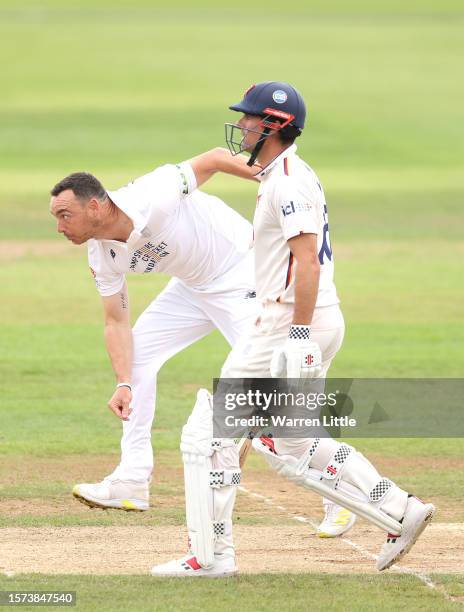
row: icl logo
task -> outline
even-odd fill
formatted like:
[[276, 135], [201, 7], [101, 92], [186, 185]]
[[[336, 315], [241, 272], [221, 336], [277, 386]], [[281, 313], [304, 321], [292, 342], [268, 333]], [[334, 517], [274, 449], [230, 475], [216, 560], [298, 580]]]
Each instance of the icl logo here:
[[288, 205], [284, 206], [281, 206], [282, 211], [284, 216], [286, 216], [288, 215], [296, 212], [295, 209], [293, 201], [291, 201]]

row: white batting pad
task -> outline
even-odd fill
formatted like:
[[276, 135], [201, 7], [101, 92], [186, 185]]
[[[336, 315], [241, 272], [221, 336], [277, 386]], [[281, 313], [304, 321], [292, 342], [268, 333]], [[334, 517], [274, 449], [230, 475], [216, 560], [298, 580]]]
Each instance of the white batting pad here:
[[[362, 455], [347, 445], [342, 445], [324, 471], [309, 467], [310, 459], [309, 452], [307, 458], [306, 469], [302, 470], [302, 462], [290, 455], [277, 455], [270, 446], [262, 442], [260, 438], [254, 438], [253, 447], [259, 452], [264, 454], [268, 462], [277, 472], [298, 484], [316, 492], [343, 507], [366, 519], [384, 531], [396, 533], [401, 533], [402, 526], [400, 522], [385, 512], [385, 496], [376, 503], [357, 486], [349, 482], [364, 480], [372, 466]], [[390, 488], [391, 498], [388, 504], [388, 508], [393, 507], [399, 508], [399, 519], [407, 502], [407, 494], [395, 486]]]
[[186, 513], [190, 542], [190, 547], [198, 562], [204, 568], [211, 567], [215, 561], [215, 555], [234, 555], [231, 518], [235, 499], [236, 487], [240, 482], [240, 471], [238, 463], [238, 450], [233, 440], [223, 439], [213, 439], [213, 426], [212, 397], [205, 389], [198, 391], [196, 404], [183, 430], [181, 440], [181, 448], [184, 466]]

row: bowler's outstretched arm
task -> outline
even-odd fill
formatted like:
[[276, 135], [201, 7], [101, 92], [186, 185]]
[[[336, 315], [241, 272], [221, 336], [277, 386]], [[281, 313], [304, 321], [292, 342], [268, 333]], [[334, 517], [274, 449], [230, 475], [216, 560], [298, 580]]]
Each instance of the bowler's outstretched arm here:
[[211, 178], [217, 172], [221, 172], [233, 175], [242, 178], [258, 181], [256, 175], [262, 170], [261, 166], [255, 164], [251, 167], [247, 166], [248, 157], [244, 155], [240, 155], [232, 156], [230, 152], [226, 149], [221, 147], [217, 147], [213, 149], [188, 160], [195, 174], [198, 187]]

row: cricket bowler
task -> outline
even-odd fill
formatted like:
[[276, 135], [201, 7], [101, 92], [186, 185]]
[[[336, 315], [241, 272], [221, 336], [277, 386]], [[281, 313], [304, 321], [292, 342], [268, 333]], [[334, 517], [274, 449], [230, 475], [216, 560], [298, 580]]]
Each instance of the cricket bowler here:
[[[149, 488], [153, 467], [151, 428], [154, 417], [157, 372], [169, 358], [217, 328], [232, 346], [256, 317], [254, 271], [251, 251], [252, 225], [220, 200], [197, 189], [219, 168], [232, 174], [252, 179], [255, 172], [246, 163], [246, 158], [233, 158], [226, 149], [216, 149], [197, 163], [162, 166], [119, 189], [107, 192], [96, 177], [80, 172], [69, 175], [56, 184], [51, 191], [51, 211], [56, 219], [58, 231], [75, 244], [87, 243], [89, 265], [103, 303], [105, 344], [116, 376], [116, 388], [107, 406], [123, 423], [120, 464], [102, 482], [77, 484], [72, 493], [78, 500], [92, 507], [142, 511], [149, 509]], [[131, 330], [128, 292], [125, 277], [129, 273], [145, 274], [164, 273], [172, 276], [166, 287], [143, 312]]]
[[[294, 142], [305, 127], [306, 110], [303, 98], [293, 86], [283, 82], [266, 82], [251, 86], [240, 101], [229, 108], [243, 115], [236, 124], [226, 124], [226, 140], [233, 155], [246, 151], [250, 154], [249, 167], [261, 167], [257, 175], [260, 181], [253, 225], [256, 290], [260, 312], [255, 324], [234, 346], [221, 371], [222, 379], [279, 377], [323, 379], [343, 340], [344, 324], [333, 280], [334, 266], [329, 234], [328, 211], [322, 186], [314, 171], [297, 154]], [[377, 570], [389, 568], [408, 552], [432, 518], [435, 508], [431, 503], [424, 503], [379, 473], [369, 461], [352, 446], [327, 437], [270, 439], [255, 437], [252, 445], [279, 474], [366, 519], [388, 534], [377, 558]], [[153, 576], [198, 577], [230, 576], [237, 572], [231, 520], [240, 473], [238, 448], [232, 439], [213, 437], [212, 396], [202, 388], [181, 437], [181, 449], [184, 466], [186, 513], [190, 550], [186, 556], [152, 568]]]

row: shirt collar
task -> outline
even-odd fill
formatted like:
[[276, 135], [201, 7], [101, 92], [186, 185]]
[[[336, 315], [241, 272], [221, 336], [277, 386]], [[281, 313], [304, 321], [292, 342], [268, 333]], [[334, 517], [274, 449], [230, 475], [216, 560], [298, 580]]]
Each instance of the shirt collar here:
[[293, 144], [287, 148], [283, 151], [266, 166], [265, 166], [261, 172], [256, 175], [257, 179], [262, 179], [268, 175], [283, 159], [295, 153], [297, 149], [297, 144]]
[[147, 227], [145, 227], [141, 232], [134, 228], [127, 240], [126, 243], [129, 247], [136, 243], [143, 238], [147, 239], [150, 235], [150, 233]]

